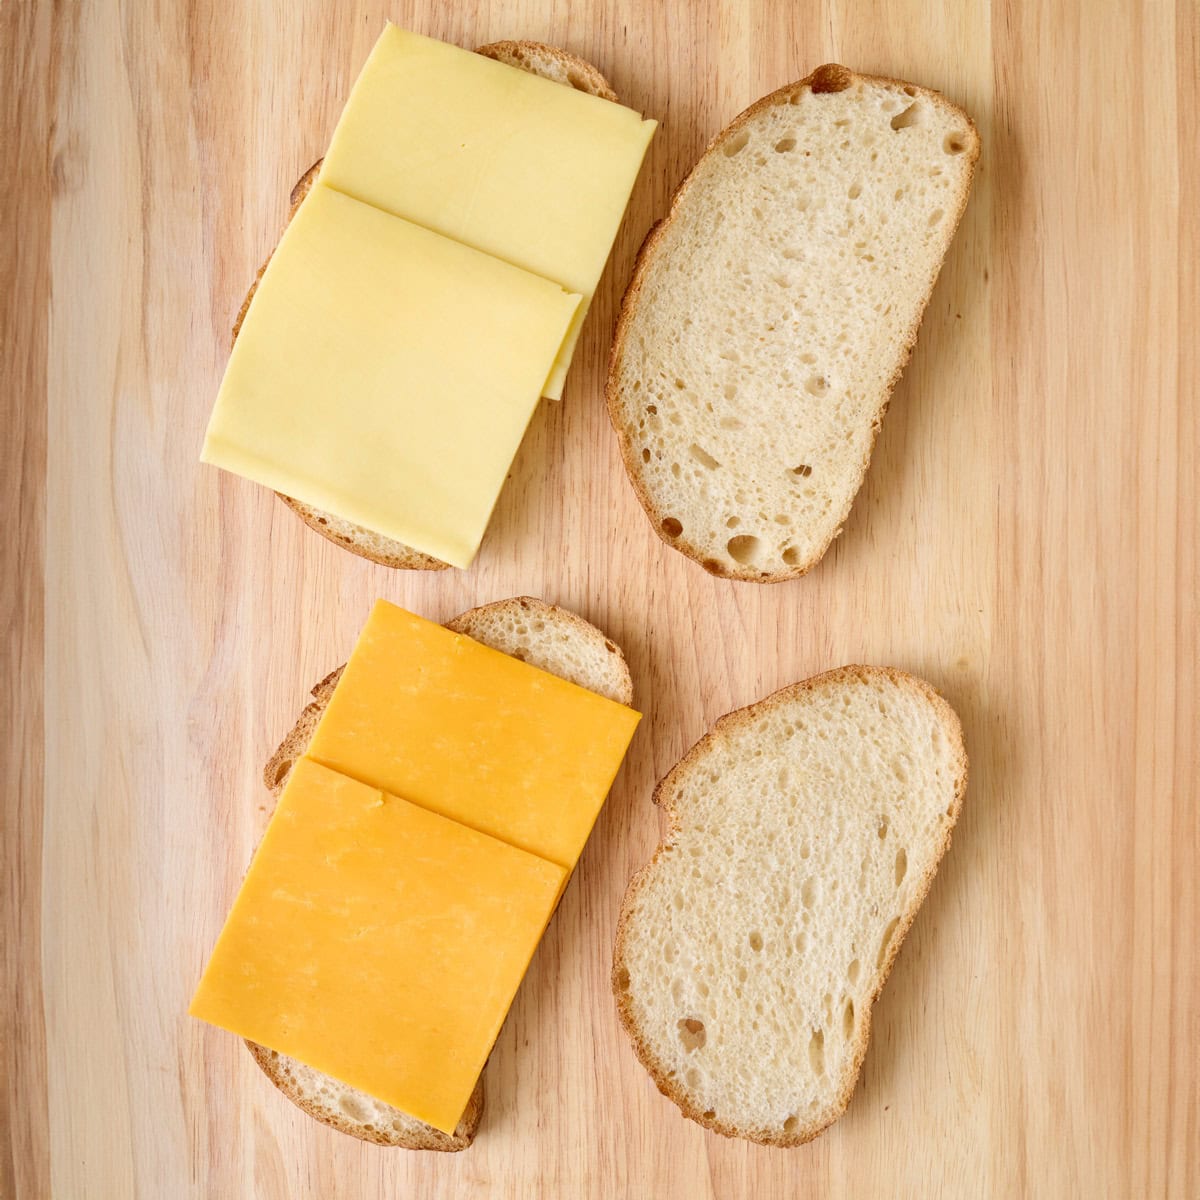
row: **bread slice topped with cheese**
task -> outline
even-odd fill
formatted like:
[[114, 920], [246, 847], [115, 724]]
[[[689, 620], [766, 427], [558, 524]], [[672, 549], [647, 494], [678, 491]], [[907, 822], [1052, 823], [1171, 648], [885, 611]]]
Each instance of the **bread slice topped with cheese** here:
[[617, 925], [612, 980], [619, 1015], [641, 1061], [661, 1091], [691, 1119], [717, 1132], [780, 1147], [809, 1141], [840, 1116], [849, 1100], [868, 1046], [872, 1008], [947, 848], [966, 788], [967, 763], [960, 724], [953, 710], [926, 682], [896, 670], [851, 665], [799, 683], [722, 718], [661, 781], [653, 797], [669, 821], [664, 841], [628, 886]]
[[919, 323], [967, 199], [981, 143], [968, 115], [936, 92], [897, 80], [865, 76], [833, 63], [757, 101], [717, 136], [678, 189], [665, 218], [646, 238], [622, 305], [609, 366], [607, 401], [627, 473], [657, 535], [716, 576], [772, 583], [802, 575], [817, 563], [840, 531], [863, 479], [890, 395], [915, 343]]
[[[633, 690], [630, 673], [621, 650], [597, 628], [572, 612], [530, 597], [520, 597], [475, 608], [446, 623], [449, 629], [626, 706], [632, 702]], [[478, 1129], [484, 1106], [482, 1079], [477, 1085], [457, 1127], [451, 1135], [289, 1056], [248, 1041], [247, 1045], [257, 1064], [288, 1099], [321, 1122], [363, 1140], [380, 1145], [420, 1150], [459, 1151], [470, 1145]], [[312, 688], [312, 699], [264, 768], [264, 784], [278, 800], [297, 761], [304, 755], [343, 671], [339, 668]]]
[[[448, 563], [349, 519], [279, 492], [278, 496], [310, 528], [341, 547], [372, 562], [397, 569], [418, 570], [444, 570]], [[534, 41], [499, 41], [479, 47], [477, 54], [592, 96], [616, 103], [619, 98], [601, 72], [589, 62], [567, 51]], [[319, 159], [297, 182], [290, 195], [289, 224], [313, 187], [323, 162]], [[256, 291], [270, 261], [269, 255], [252, 282], [233, 326], [232, 341], [236, 341]]]

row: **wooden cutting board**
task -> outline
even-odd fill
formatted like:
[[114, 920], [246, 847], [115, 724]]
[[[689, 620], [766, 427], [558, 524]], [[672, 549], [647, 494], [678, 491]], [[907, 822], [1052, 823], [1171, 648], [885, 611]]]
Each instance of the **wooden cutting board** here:
[[[1200, 21], [1195, 3], [883, 2], [660, 4], [592, 1], [164, 3], [9, 4], [0, 9], [3, 125], [3, 571], [3, 1073], [0, 1195], [7, 1197], [557, 1197], [1200, 1196], [1200, 932], [1196, 597], [1200, 188], [1196, 135]], [[446, 1157], [364, 1146], [307, 1120], [268, 1085], [236, 1041], [185, 1017], [185, 1006], [265, 818], [259, 769], [316, 680], [344, 659], [373, 599], [384, 596], [434, 618], [523, 592], [577, 609], [625, 647], [647, 719], [487, 1068], [488, 1111], [473, 1149]], [[197, 464], [198, 449], [245, 287], [279, 232], [291, 183], [317, 156], [384, 18], [465, 45], [518, 36], [561, 44], [599, 64], [623, 99], [662, 122], [560, 403], [541, 405], [476, 565], [469, 572], [395, 573], [351, 558], [308, 531], [266, 491]], [[708, 138], [750, 101], [829, 60], [938, 87], [976, 116], [985, 146], [977, 184], [844, 536], [809, 577], [772, 588], [718, 581], [658, 542], [627, 485], [602, 405], [600, 380], [618, 301], [639, 242]], [[610, 941], [623, 886], [659, 836], [651, 785], [722, 712], [846, 661], [894, 664], [929, 677], [963, 716], [972, 780], [953, 846], [880, 1002], [861, 1084], [845, 1118], [809, 1147], [772, 1151], [706, 1133], [659, 1096], [619, 1031], [607, 987]]]

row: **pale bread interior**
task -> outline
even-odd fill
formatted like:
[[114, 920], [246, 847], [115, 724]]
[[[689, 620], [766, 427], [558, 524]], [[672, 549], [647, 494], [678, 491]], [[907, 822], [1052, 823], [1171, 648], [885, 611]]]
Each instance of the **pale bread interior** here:
[[[623, 704], [632, 702], [632, 680], [621, 650], [597, 628], [574, 613], [531, 597], [519, 597], [475, 608], [446, 623], [448, 628]], [[446, 1134], [373, 1097], [274, 1050], [246, 1042], [257, 1063], [288, 1098], [322, 1122], [373, 1144], [445, 1151], [464, 1150], [473, 1140], [483, 1109], [482, 1083], [478, 1084], [454, 1135]], [[340, 668], [313, 687], [313, 699], [264, 769], [264, 781], [277, 799], [293, 764], [304, 752], [340, 675]]]
[[[840, 67], [826, 67], [814, 77], [759, 101], [718, 137], [682, 186], [665, 221], [646, 243], [624, 303], [610, 370], [608, 399], [628, 472], [659, 536], [718, 575], [765, 582], [791, 577], [812, 568], [839, 531], [861, 484], [890, 392], [911, 350], [919, 322], [966, 200], [980, 143], [968, 116], [937, 94], [900, 82], [859, 77]], [[825, 83], [843, 90], [814, 91]]]
[[965, 787], [966, 759], [957, 716], [927, 684], [901, 672], [851, 666], [797, 685], [723, 719], [664, 779], [655, 797], [670, 816], [670, 831], [651, 862], [632, 882], [621, 907], [612, 980], [621, 1018], [654, 1081], [690, 1117], [724, 1134], [785, 1146], [810, 1139], [840, 1115], [849, 1099], [867, 1046], [871, 1008], [949, 840]]

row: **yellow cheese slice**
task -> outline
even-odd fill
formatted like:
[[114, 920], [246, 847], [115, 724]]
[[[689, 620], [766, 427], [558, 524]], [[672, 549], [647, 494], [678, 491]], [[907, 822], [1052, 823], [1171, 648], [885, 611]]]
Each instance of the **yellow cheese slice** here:
[[554, 905], [565, 875], [562, 868], [303, 759], [297, 762], [190, 1005], [192, 1015], [295, 1058], [450, 1134], [459, 1121]]
[[355, 84], [326, 155], [320, 177], [327, 185], [551, 280], [586, 298], [558, 354], [544, 394], [558, 399], [582, 319], [612, 246], [655, 124], [633, 110], [456, 47], [387, 25]]
[[641, 716], [633, 710], [380, 600], [374, 607], [308, 748], [311, 757], [327, 766], [570, 869], [581, 852]]
[[293, 218], [267, 268], [236, 341], [209, 425], [201, 458], [463, 568], [469, 565], [580, 297], [548, 281], [318, 184]]

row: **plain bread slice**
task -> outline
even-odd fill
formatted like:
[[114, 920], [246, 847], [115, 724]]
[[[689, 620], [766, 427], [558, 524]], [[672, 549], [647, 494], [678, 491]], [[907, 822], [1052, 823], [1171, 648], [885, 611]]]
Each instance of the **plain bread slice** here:
[[606, 398], [627, 473], [657, 535], [717, 576], [771, 583], [804, 574], [817, 562], [840, 531], [861, 484], [891, 392], [915, 343], [918, 326], [964, 206], [979, 153], [979, 138], [967, 114], [937, 93], [900, 81], [858, 75], [831, 64], [753, 104], [717, 136], [676, 192], [667, 215], [647, 236], [623, 301], [610, 360]]
[[965, 789], [967, 764], [959, 721], [950, 706], [924, 681], [896, 670], [851, 665], [794, 685], [721, 719], [659, 784], [653, 799], [666, 810], [669, 828], [650, 863], [633, 878], [621, 904], [611, 980], [621, 1021], [656, 1085], [692, 1119], [720, 1133], [784, 1147], [810, 1140], [840, 1116], [849, 1101], [868, 1045], [872, 1008], [950, 840]]

